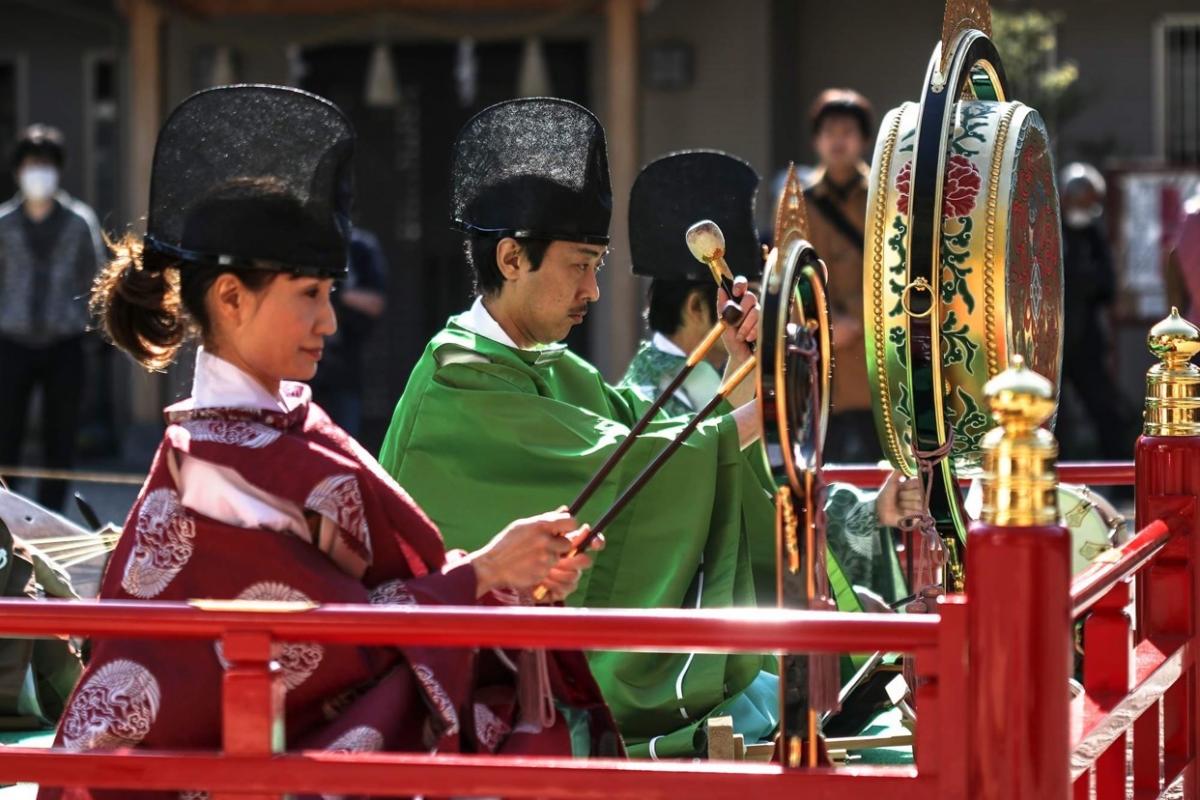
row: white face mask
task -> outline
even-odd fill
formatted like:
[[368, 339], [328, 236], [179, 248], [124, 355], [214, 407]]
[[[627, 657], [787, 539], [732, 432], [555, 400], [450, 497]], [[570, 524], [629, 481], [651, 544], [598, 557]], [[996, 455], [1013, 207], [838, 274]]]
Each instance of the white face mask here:
[[58, 187], [58, 170], [50, 166], [37, 165], [24, 167], [20, 172], [19, 181], [21, 191], [26, 198], [35, 201], [41, 201], [49, 199], [54, 195]]
[[1092, 211], [1084, 209], [1069, 209], [1066, 214], [1066, 221], [1069, 228], [1076, 229], [1080, 229], [1088, 227], [1092, 222], [1095, 216]]

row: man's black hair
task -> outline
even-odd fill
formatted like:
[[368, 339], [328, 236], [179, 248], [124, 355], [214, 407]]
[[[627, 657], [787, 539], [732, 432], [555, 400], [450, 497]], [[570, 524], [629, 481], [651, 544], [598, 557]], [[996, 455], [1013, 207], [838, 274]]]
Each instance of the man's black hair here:
[[[502, 289], [505, 280], [496, 262], [496, 252], [500, 239], [487, 236], [468, 236], [464, 242], [464, 255], [469, 266], [473, 269], [475, 276], [475, 291], [482, 295], [494, 295]], [[532, 265], [531, 271], [537, 271], [540, 267], [550, 244], [550, 240], [528, 239], [518, 239], [517, 241]]]
[[31, 157], [51, 160], [60, 170], [65, 162], [65, 141], [62, 132], [51, 126], [40, 124], [35, 124], [28, 127], [22, 132], [13, 149], [10, 160], [11, 169], [17, 169], [24, 160]]
[[711, 280], [700, 281], [653, 279], [648, 292], [648, 302], [647, 321], [651, 330], [669, 336], [675, 334], [682, 325], [684, 308], [693, 292], [699, 292], [709, 311], [711, 320], [716, 321], [716, 287]]

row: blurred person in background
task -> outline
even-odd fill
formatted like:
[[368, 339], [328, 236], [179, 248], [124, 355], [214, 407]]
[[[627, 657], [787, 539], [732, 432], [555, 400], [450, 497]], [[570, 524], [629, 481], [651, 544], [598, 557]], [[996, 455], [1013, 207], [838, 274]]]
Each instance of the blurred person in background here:
[[[44, 463], [48, 468], [65, 469], [72, 465], [78, 432], [84, 367], [83, 344], [89, 321], [86, 295], [105, 257], [99, 226], [92, 209], [60, 189], [60, 175], [66, 157], [63, 136], [56, 128], [35, 124], [21, 133], [12, 155], [11, 164], [19, 189], [13, 198], [0, 206], [0, 437], [0, 465], [20, 464], [22, 444], [26, 437], [31, 400], [36, 390], [41, 388], [41, 440]], [[35, 498], [49, 509], [62, 509], [68, 484], [60, 481], [41, 481]]]
[[[1063, 167], [1059, 180], [1063, 234], [1064, 296], [1064, 343], [1062, 367], [1062, 387], [1071, 389], [1075, 402], [1060, 409], [1057, 428], [1064, 458], [1129, 459], [1136, 431], [1132, 430], [1131, 414], [1118, 391], [1110, 320], [1116, 293], [1115, 270], [1102, 218], [1106, 189], [1104, 178], [1093, 165], [1076, 162]], [[1079, 430], [1090, 424], [1095, 436], [1088, 438]]]
[[1177, 238], [1168, 255], [1165, 280], [1169, 305], [1177, 307], [1193, 324], [1200, 323], [1200, 189], [1184, 204], [1184, 218], [1179, 227]]
[[873, 110], [867, 98], [850, 89], [827, 89], [816, 98], [810, 112], [814, 146], [820, 162], [805, 193], [811, 242], [829, 270], [828, 294], [831, 312], [835, 368], [831, 415], [825, 447], [826, 460], [832, 462], [876, 462], [882, 455], [875, 427], [866, 368], [862, 313], [862, 266], [869, 169], [863, 159], [872, 138]]
[[310, 383], [314, 396], [335, 422], [354, 437], [360, 437], [362, 424], [364, 380], [364, 352], [375, 322], [383, 312], [386, 304], [387, 261], [377, 236], [356, 226], [352, 232], [349, 247], [348, 276], [331, 298], [338, 318], [338, 331], [326, 339], [321, 369]]

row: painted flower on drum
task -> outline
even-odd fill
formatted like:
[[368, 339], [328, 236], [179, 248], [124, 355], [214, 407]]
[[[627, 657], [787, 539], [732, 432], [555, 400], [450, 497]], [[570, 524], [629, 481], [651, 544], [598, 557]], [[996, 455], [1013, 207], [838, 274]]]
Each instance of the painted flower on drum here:
[[899, 195], [897, 203], [900, 214], [905, 215], [909, 214], [909, 197], [911, 190], [912, 162], [908, 161], [901, 168], [895, 180], [895, 189]]
[[948, 218], [960, 218], [969, 215], [975, 207], [975, 201], [981, 187], [981, 175], [974, 163], [965, 156], [957, 153], [951, 156], [947, 165], [943, 187], [943, 217]]
[[[965, 156], [957, 153], [951, 155], [947, 164], [943, 187], [943, 203], [942, 212], [944, 218], [959, 218], [967, 216], [974, 210], [976, 198], [982, 185], [980, 172], [973, 162]], [[909, 212], [909, 199], [912, 181], [912, 162], [908, 161], [903, 165], [895, 179], [895, 189], [899, 196], [897, 203], [899, 213], [906, 216]]]

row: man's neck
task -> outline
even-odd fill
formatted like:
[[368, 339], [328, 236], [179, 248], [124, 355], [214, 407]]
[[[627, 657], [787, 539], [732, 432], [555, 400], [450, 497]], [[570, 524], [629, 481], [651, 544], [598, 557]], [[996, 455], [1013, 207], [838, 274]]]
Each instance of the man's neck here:
[[666, 337], [670, 342], [680, 349], [683, 353], [688, 354], [698, 345], [704, 336], [697, 337], [689, 336], [686, 331], [682, 330]]
[[498, 294], [493, 295], [484, 295], [482, 299], [483, 306], [501, 328], [519, 349], [530, 349], [540, 344], [520, 326], [514, 319], [514, 315], [510, 314]]
[[43, 221], [51, 212], [54, 206], [54, 202], [53, 198], [35, 200], [26, 198], [23, 203], [23, 208], [24, 212], [29, 219], [35, 223]]
[[850, 165], [832, 165], [825, 168], [826, 179], [832, 184], [838, 187], [844, 187], [850, 184], [859, 178], [859, 172], [858, 163]]

